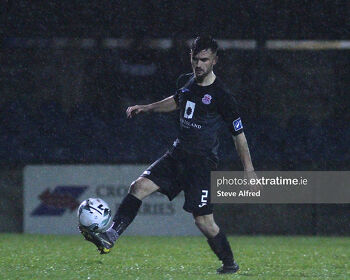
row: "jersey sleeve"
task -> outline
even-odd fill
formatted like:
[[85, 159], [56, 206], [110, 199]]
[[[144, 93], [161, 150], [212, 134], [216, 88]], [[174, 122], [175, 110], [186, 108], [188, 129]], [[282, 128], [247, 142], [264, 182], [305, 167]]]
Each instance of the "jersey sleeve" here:
[[218, 106], [218, 110], [227, 126], [233, 135], [236, 136], [241, 133], [243, 132], [243, 127], [238, 108], [238, 105], [232, 93], [226, 91], [220, 96]]
[[190, 80], [193, 76], [193, 73], [184, 73], [179, 76], [176, 81], [176, 89], [177, 89], [174, 95], [173, 96], [178, 107], [179, 105], [179, 97], [181, 90]]

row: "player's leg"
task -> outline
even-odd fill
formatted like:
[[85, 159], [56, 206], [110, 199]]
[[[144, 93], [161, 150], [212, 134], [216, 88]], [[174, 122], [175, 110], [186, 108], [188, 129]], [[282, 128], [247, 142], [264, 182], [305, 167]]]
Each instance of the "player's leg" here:
[[239, 270], [239, 266], [235, 263], [232, 251], [229, 243], [226, 236], [219, 228], [214, 219], [213, 214], [199, 215], [194, 215], [195, 223], [202, 233], [207, 237], [207, 241], [210, 247], [217, 256], [222, 262], [223, 266], [216, 271], [219, 273], [234, 273]]
[[201, 157], [194, 157], [192, 156], [188, 158], [186, 165], [186, 174], [182, 181], [186, 184], [185, 191], [185, 199], [184, 210], [185, 210], [193, 214], [196, 225], [207, 238], [208, 244], [213, 251], [222, 262], [223, 266], [217, 270], [220, 273], [234, 273], [240, 268], [234, 261], [232, 250], [225, 234], [221, 231], [216, 223], [215, 223], [213, 215], [213, 206], [210, 202], [211, 193], [210, 186], [210, 171], [216, 169], [216, 165], [209, 159]]
[[131, 184], [128, 195], [123, 200], [114, 218], [114, 222], [111, 228], [107, 232], [111, 237], [114, 243], [135, 218], [141, 206], [143, 199], [158, 190], [168, 196], [170, 200], [176, 196], [180, 190], [179, 191], [178, 186], [176, 183], [176, 161], [167, 153], [149, 167], [138, 179]]
[[176, 161], [167, 153], [155, 162], [135, 181], [130, 186], [129, 192], [120, 205], [113, 220], [114, 222], [110, 228], [106, 232], [98, 234], [87, 230], [83, 228], [80, 229], [86, 240], [90, 241], [96, 245], [101, 254], [109, 253], [115, 242], [119, 237], [131, 223], [136, 216], [144, 198], [158, 190], [162, 193], [167, 195], [171, 201], [181, 190], [176, 178]]
[[208, 238], [212, 238], [216, 236], [219, 232], [219, 230], [220, 230], [218, 226], [215, 222], [214, 219], [213, 214], [207, 214], [209, 215], [194, 216], [195, 223], [199, 230]]
[[107, 232], [113, 235], [113, 241], [115, 242], [118, 238], [132, 222], [136, 216], [141, 206], [143, 199], [158, 190], [159, 190], [159, 186], [149, 179], [144, 177], [140, 177], [130, 185], [129, 192], [120, 205], [115, 215], [113, 220], [114, 222], [111, 228]]
[[89, 230], [83, 227], [79, 228], [81, 232], [87, 241], [94, 243], [97, 247], [101, 254], [105, 254], [109, 253], [113, 246], [116, 241], [119, 237], [131, 223], [135, 218], [144, 198], [151, 194], [159, 189], [157, 185], [149, 179], [143, 177], [139, 177], [136, 181], [132, 182], [127, 195], [123, 200], [118, 209], [113, 220], [114, 221], [112, 225], [106, 232], [102, 233], [96, 233]]

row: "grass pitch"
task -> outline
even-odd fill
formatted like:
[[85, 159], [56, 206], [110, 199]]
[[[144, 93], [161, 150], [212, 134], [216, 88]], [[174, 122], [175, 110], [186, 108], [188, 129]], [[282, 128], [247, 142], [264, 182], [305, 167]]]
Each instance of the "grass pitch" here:
[[79, 279], [152, 279], [257, 279], [350, 279], [350, 238], [324, 237], [229, 237], [237, 261], [241, 268], [239, 274], [229, 275], [216, 275], [215, 270], [221, 265], [209, 248], [204, 237], [122, 237], [109, 255], [99, 255], [94, 246], [83, 240], [81, 236], [28, 235], [24, 234], [0, 234], [0, 279], [53, 279]]

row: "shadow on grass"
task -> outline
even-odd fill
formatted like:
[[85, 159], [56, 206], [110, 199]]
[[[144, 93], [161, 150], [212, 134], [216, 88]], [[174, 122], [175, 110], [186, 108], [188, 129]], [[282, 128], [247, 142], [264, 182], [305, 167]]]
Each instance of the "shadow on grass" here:
[[97, 264], [101, 265], [104, 263], [100, 260], [86, 260], [88, 261], [84, 261], [83, 264], [86, 265], [92, 265]]

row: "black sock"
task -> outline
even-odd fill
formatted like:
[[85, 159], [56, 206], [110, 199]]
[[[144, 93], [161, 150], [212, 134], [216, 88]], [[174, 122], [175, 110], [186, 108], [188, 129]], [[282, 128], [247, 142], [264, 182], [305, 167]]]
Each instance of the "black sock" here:
[[116, 231], [119, 237], [135, 218], [140, 207], [142, 203], [143, 202], [131, 194], [129, 193], [123, 200], [119, 207], [119, 208], [113, 219], [114, 223], [112, 228], [116, 230]]
[[210, 247], [217, 256], [223, 263], [224, 266], [233, 266], [234, 259], [233, 258], [233, 254], [229, 243], [224, 233], [220, 231], [216, 236], [207, 240]]

